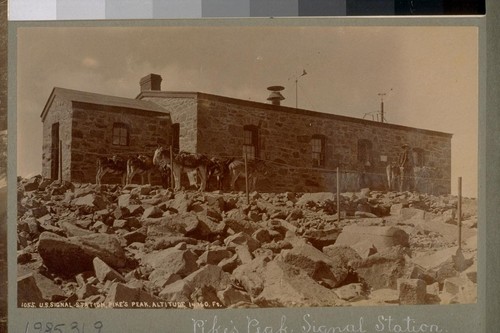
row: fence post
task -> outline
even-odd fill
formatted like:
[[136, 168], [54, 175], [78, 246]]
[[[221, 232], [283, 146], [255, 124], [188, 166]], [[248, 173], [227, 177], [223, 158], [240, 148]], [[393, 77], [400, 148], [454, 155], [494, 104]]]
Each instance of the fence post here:
[[458, 224], [458, 246], [459, 250], [461, 250], [462, 238], [461, 230], [462, 226], [462, 177], [458, 177]]
[[[170, 183], [171, 181], [170, 185], [173, 190], [175, 187], [174, 181], [173, 166], [173, 147], [174, 146], [170, 145]], [[179, 181], [180, 183], [180, 178]]]
[[336, 177], [337, 175], [336, 183], [337, 201], [337, 219], [339, 223], [340, 221], [341, 216], [340, 209], [340, 180], [339, 167], [337, 167], [336, 170]]
[[246, 192], [247, 204], [249, 204], [249, 192], [248, 175], [248, 171], [247, 158], [247, 154], [245, 150], [244, 156], [245, 172], [245, 182]]

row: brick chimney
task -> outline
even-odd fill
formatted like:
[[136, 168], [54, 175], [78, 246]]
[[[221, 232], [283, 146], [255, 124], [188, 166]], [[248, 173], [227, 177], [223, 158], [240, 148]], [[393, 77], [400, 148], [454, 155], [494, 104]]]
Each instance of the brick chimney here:
[[161, 91], [161, 84], [162, 78], [160, 75], [156, 74], [150, 74], [146, 76], [142, 78], [141, 78], [140, 82], [141, 92], [148, 91]]

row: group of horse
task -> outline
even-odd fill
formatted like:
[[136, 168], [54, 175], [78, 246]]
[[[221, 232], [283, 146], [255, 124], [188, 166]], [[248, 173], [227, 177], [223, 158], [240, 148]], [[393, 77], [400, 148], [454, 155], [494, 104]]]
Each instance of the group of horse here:
[[[101, 180], [105, 174], [112, 174], [121, 176], [123, 185], [131, 184], [136, 175], [141, 175], [141, 184], [144, 184], [144, 176], [151, 185], [151, 174], [155, 171], [159, 171], [166, 187], [172, 187], [177, 191], [181, 189], [181, 177], [183, 173], [187, 175], [191, 185], [195, 185], [200, 191], [206, 191], [209, 180], [215, 178], [217, 190], [222, 190], [228, 178], [230, 189], [235, 190], [236, 182], [240, 177], [247, 177], [250, 189], [255, 189], [258, 176], [266, 173], [266, 167], [264, 161], [253, 159], [249, 159], [246, 164], [242, 158], [227, 158], [209, 157], [204, 154], [181, 151], [177, 153], [171, 153], [169, 148], [159, 146], [154, 152], [153, 157], [142, 154], [128, 158], [124, 158], [117, 155], [97, 158], [96, 184], [101, 186]], [[175, 184], [170, 183], [171, 173]]]

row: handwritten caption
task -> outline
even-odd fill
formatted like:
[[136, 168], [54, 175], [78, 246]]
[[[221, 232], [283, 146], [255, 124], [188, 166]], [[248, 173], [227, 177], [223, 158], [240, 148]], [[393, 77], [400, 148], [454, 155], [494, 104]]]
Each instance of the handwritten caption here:
[[285, 314], [273, 325], [265, 324], [257, 318], [247, 316], [245, 321], [236, 323], [232, 320], [226, 321], [221, 321], [216, 315], [209, 319], [192, 319], [192, 332], [195, 333], [299, 333], [368, 333], [372, 332], [405, 333], [443, 333], [448, 331], [436, 323], [420, 322], [410, 316], [398, 318], [390, 316], [379, 315], [376, 320], [371, 322], [361, 317], [352, 322], [346, 323], [334, 323], [317, 320], [310, 314], [303, 315], [299, 324], [295, 327], [291, 327]]
[[24, 333], [86, 333], [104, 333], [103, 329], [104, 325], [101, 321], [96, 321], [92, 323], [87, 323], [79, 322], [75, 321], [70, 323], [54, 322], [50, 321], [44, 322], [39, 321], [35, 322], [27, 322], [26, 324]]

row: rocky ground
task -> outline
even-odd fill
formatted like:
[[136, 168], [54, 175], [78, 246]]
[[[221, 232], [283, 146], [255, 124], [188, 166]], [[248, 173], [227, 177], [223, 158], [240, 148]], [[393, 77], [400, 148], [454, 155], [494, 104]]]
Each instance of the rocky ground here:
[[35, 177], [18, 181], [18, 303], [23, 307], [218, 308], [332, 306], [471, 303], [476, 301], [477, 223], [475, 199], [463, 199], [462, 248], [458, 249], [456, 217], [457, 198], [450, 196], [437, 197], [423, 194], [369, 191], [365, 189], [357, 193], [341, 193], [341, 221], [337, 217], [336, 195], [329, 193], [251, 193], [249, 204], [244, 193], [172, 191], [149, 185], [130, 185], [123, 188], [117, 185], [72, 184]]

